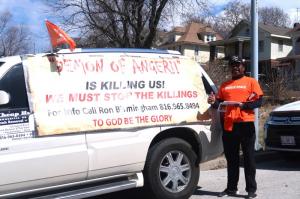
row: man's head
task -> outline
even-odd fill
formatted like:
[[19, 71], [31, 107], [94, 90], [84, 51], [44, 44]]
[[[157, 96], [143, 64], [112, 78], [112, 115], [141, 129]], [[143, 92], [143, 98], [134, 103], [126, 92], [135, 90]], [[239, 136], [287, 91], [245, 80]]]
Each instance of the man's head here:
[[236, 56], [232, 56], [229, 61], [229, 65], [231, 68], [232, 75], [232, 79], [237, 79], [243, 76], [244, 76], [245, 70], [244, 60], [243, 60]]

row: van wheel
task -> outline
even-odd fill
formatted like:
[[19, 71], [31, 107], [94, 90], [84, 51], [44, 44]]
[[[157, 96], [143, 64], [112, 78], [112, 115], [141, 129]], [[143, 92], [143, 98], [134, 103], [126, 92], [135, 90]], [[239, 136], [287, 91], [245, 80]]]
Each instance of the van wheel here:
[[175, 138], [170, 138], [161, 141], [152, 146], [149, 151], [146, 162], [144, 171], [145, 183], [145, 189], [147, 192], [147, 194], [152, 194], [151, 198], [162, 199], [187, 199], [192, 195], [196, 188], [199, 178], [199, 168], [196, 164], [196, 155], [192, 148], [190, 144], [185, 141], [181, 139]]

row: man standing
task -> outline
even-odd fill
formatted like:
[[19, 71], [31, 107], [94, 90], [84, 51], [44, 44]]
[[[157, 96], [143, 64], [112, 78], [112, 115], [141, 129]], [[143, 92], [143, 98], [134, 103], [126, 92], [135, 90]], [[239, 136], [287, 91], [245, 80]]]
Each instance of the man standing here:
[[256, 194], [257, 186], [255, 178], [256, 170], [254, 155], [255, 135], [255, 129], [254, 122], [255, 118], [254, 109], [261, 106], [263, 93], [258, 83], [254, 78], [246, 77], [245, 74], [245, 68], [244, 61], [236, 56], [232, 56], [229, 62], [229, 66], [231, 67], [232, 79], [222, 84], [216, 96], [212, 92], [208, 99], [208, 103], [212, 105], [213, 108], [218, 108], [223, 101], [226, 106], [225, 112], [222, 117], [223, 129], [223, 137], [222, 135], [225, 156], [227, 163], [227, 188], [219, 194], [219, 197], [236, 195], [238, 191], [237, 187], [239, 178], [239, 150], [241, 144], [244, 158], [244, 166], [246, 185], [246, 190], [248, 193], [247, 198], [256, 198]]

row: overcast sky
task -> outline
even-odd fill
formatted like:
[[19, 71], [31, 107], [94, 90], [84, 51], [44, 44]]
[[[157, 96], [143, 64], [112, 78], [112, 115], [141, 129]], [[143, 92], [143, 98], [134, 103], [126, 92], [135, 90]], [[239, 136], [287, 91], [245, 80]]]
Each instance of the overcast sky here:
[[[9, 10], [14, 16], [15, 23], [22, 24], [28, 26], [33, 33], [37, 43], [35, 45], [37, 51], [41, 51], [48, 46], [49, 48], [48, 36], [44, 21], [46, 19], [48, 19], [59, 26], [59, 21], [56, 20], [55, 17], [49, 14], [47, 6], [44, 4], [45, 0], [0, 0], [0, 12], [2, 11]], [[298, 21], [300, 21], [300, 0], [258, 0], [258, 7], [265, 6], [276, 6], [283, 9], [287, 13], [289, 14], [291, 19], [293, 23], [297, 21], [297, 7], [299, 8]], [[215, 6], [214, 12], [217, 14], [222, 11], [224, 7], [230, 0], [210, 0]], [[250, 3], [252, 0], [244, 0], [242, 1]], [[41, 42], [45, 40], [47, 42]], [[39, 44], [43, 43], [43, 45]]]

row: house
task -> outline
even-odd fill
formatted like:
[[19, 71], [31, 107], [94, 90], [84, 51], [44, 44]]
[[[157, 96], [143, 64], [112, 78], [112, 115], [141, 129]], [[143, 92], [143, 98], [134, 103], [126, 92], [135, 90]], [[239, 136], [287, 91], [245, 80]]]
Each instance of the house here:
[[293, 29], [289, 31], [288, 35], [290, 35], [292, 39], [292, 51], [287, 57], [279, 58], [277, 59], [280, 65], [285, 65], [293, 68], [293, 75], [299, 77], [300, 77], [300, 25], [299, 23], [295, 23]]
[[290, 87], [294, 90], [300, 91], [300, 25], [299, 23], [295, 23], [293, 29], [289, 31], [288, 35], [290, 35], [292, 39], [292, 51], [288, 56], [280, 58], [277, 59], [278, 65], [279, 66], [281, 66], [281, 71], [286, 74]]
[[[161, 35], [157, 43], [156, 44], [159, 49], [177, 50], [182, 54], [186, 56], [190, 57], [200, 63], [205, 63], [209, 61], [210, 57], [210, 49], [209, 42], [214, 41], [222, 40], [223, 39], [219, 34], [212, 30], [212, 28], [207, 25], [199, 23], [191, 22], [187, 26], [183, 27], [177, 27], [173, 28], [170, 32], [167, 32]], [[223, 46], [216, 49], [217, 53], [217, 57], [224, 57], [223, 50]]]
[[[284, 27], [279, 27], [262, 23], [258, 23], [258, 31], [259, 43], [258, 47], [259, 53], [259, 73], [266, 74], [268, 70], [274, 67], [278, 67], [279, 63], [277, 59], [282, 58], [288, 56], [292, 54], [292, 40], [290, 35], [288, 33], [292, 30]], [[212, 54], [210, 59], [212, 60], [216, 57], [215, 54], [216, 54], [214, 49], [219, 46], [224, 46], [225, 58], [234, 55], [238, 55], [238, 56], [247, 60], [250, 60], [251, 56], [251, 34], [250, 30], [251, 24], [246, 20], [242, 20], [239, 24], [235, 26], [226, 39], [217, 41], [210, 42], [210, 46]], [[249, 64], [246, 71], [250, 71]]]

